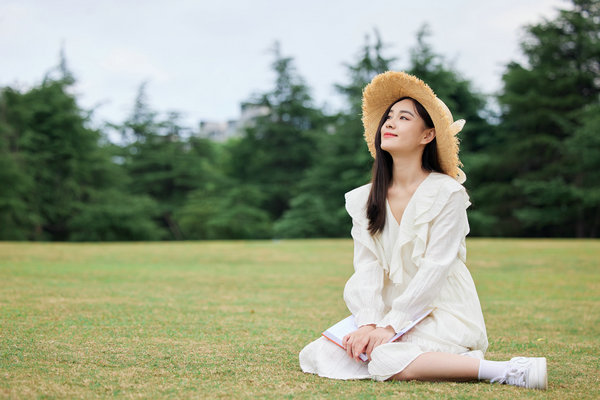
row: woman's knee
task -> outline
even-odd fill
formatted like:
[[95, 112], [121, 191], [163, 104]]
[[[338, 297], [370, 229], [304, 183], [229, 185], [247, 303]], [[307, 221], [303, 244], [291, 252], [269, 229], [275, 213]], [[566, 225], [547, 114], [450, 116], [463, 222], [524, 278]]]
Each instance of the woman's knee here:
[[411, 373], [409, 366], [408, 365], [405, 369], [389, 378], [389, 380], [406, 381], [417, 380], [417, 376], [415, 374]]

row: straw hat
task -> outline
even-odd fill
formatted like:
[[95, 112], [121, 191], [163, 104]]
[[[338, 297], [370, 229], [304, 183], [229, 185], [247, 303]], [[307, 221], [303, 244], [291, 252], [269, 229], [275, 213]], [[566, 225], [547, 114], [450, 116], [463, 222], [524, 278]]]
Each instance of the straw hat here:
[[403, 97], [409, 97], [415, 99], [427, 110], [433, 122], [436, 133], [437, 152], [440, 165], [444, 173], [456, 179], [461, 183], [465, 182], [466, 177], [459, 167], [462, 166], [458, 157], [459, 148], [457, 135], [463, 128], [465, 120], [454, 121], [451, 112], [443, 102], [439, 99], [428, 85], [416, 77], [403, 72], [389, 71], [374, 77], [372, 81], [363, 89], [362, 118], [365, 131], [364, 136], [373, 159], [376, 155], [375, 144], [375, 139], [380, 121], [384, 113], [391, 104]]

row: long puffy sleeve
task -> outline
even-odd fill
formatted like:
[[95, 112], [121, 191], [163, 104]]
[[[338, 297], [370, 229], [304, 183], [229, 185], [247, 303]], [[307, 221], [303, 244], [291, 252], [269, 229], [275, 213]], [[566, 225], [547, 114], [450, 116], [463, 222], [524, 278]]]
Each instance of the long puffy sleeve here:
[[469, 203], [467, 193], [462, 189], [449, 194], [446, 203], [435, 217], [429, 224], [425, 238], [426, 242], [424, 251], [419, 258], [414, 260], [417, 267], [417, 271], [401, 295], [394, 299], [390, 310], [377, 325], [382, 327], [391, 326], [397, 331], [405, 327], [413, 317], [428, 308], [436, 297], [445, 282], [451, 267], [460, 258], [465, 257], [464, 240], [469, 230], [466, 209]]
[[[354, 238], [354, 273], [345, 285], [344, 294], [344, 300], [351, 313], [352, 313], [358, 326], [369, 324], [377, 324], [383, 316], [384, 310], [384, 304], [382, 296], [382, 292], [384, 279], [384, 271], [375, 254], [359, 240]], [[353, 231], [360, 229], [357, 222], [353, 220]]]

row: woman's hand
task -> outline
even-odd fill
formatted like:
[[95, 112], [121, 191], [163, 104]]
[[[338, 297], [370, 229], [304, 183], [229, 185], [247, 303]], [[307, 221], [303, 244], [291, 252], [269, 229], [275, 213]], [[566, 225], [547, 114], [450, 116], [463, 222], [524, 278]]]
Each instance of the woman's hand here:
[[365, 351], [367, 356], [370, 361], [371, 359], [371, 352], [378, 346], [382, 344], [388, 343], [391, 338], [395, 335], [395, 330], [390, 326], [383, 328], [379, 327], [373, 330], [369, 334], [369, 341]]
[[359, 357], [360, 354], [366, 351], [370, 338], [370, 333], [376, 330], [375, 325], [364, 325], [357, 330], [345, 336], [344, 337], [342, 343], [348, 355], [349, 356], [357, 361], [362, 361]]

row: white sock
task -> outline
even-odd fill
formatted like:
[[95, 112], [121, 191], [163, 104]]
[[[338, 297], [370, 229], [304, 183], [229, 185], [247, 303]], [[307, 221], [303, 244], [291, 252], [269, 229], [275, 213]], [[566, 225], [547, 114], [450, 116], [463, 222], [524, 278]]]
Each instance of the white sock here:
[[479, 380], [491, 380], [498, 377], [502, 376], [509, 363], [508, 361], [497, 361], [481, 360], [479, 368], [478, 377]]

